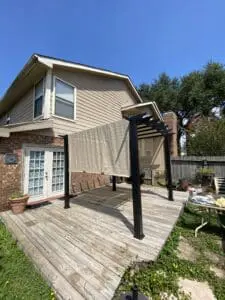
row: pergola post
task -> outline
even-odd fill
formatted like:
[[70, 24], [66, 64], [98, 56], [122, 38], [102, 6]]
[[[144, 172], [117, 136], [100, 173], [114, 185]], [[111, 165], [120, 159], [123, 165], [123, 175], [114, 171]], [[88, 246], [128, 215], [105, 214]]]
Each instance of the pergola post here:
[[164, 151], [165, 157], [166, 175], [166, 181], [168, 192], [168, 200], [173, 201], [173, 191], [172, 174], [171, 166], [170, 153], [169, 136], [168, 132], [167, 134], [164, 135]]
[[133, 206], [134, 228], [134, 237], [138, 239], [143, 239], [144, 237], [143, 229], [142, 212], [141, 194], [140, 183], [139, 157], [138, 150], [138, 144], [137, 127], [136, 120], [131, 118], [130, 121], [130, 151], [131, 173], [132, 186]]
[[116, 176], [112, 176], [112, 191], [116, 191]]
[[68, 135], [65, 135], [64, 138], [64, 195], [65, 199], [64, 204], [64, 208], [66, 209], [70, 208], [70, 204], [69, 187], [69, 150], [68, 139]]

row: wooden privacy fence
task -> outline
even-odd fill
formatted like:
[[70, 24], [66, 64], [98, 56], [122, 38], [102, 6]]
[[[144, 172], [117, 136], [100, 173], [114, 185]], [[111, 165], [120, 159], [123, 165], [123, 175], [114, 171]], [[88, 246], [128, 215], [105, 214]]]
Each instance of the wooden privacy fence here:
[[192, 179], [194, 178], [196, 174], [196, 170], [204, 165], [204, 162], [206, 162], [208, 167], [213, 169], [215, 173], [216, 177], [225, 177], [225, 156], [182, 156], [180, 157], [172, 157], [171, 159], [172, 171], [173, 180], [177, 181], [178, 180], [183, 178]]

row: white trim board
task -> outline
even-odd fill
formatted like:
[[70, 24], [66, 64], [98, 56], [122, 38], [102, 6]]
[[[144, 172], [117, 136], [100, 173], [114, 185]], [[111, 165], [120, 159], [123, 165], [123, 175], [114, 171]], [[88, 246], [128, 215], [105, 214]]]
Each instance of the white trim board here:
[[40, 120], [31, 122], [19, 123], [15, 124], [11, 124], [11, 126], [4, 127], [3, 129], [6, 129], [10, 132], [8, 133], [15, 132], [28, 131], [45, 129], [49, 129], [53, 128], [53, 119], [48, 119], [50, 120]]

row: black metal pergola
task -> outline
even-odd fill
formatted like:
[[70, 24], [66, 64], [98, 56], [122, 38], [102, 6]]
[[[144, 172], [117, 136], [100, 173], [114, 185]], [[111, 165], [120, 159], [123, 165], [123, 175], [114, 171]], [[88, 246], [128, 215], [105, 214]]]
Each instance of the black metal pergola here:
[[[130, 164], [132, 187], [133, 208], [134, 230], [134, 237], [138, 239], [143, 239], [144, 237], [143, 229], [142, 210], [141, 192], [140, 171], [139, 161], [138, 140], [140, 139], [151, 138], [160, 136], [164, 137], [164, 153], [165, 157], [166, 177], [166, 184], [168, 191], [168, 200], [173, 201], [173, 195], [172, 176], [171, 169], [170, 152], [169, 137], [170, 133], [168, 128], [163, 121], [159, 119], [155, 120], [152, 116], [145, 113], [126, 118], [129, 122], [130, 144]], [[64, 209], [70, 208], [69, 181], [69, 159], [68, 134], [64, 138], [65, 166], [65, 202]], [[112, 178], [112, 190], [116, 192], [116, 178], [114, 175]]]

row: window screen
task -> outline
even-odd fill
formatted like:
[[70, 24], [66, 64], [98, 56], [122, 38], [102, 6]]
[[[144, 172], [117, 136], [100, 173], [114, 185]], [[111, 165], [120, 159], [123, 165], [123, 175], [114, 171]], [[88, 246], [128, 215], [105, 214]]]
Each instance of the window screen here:
[[56, 78], [55, 85], [55, 115], [56, 115], [70, 119], [74, 119], [74, 87], [61, 81], [57, 79]]

